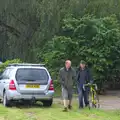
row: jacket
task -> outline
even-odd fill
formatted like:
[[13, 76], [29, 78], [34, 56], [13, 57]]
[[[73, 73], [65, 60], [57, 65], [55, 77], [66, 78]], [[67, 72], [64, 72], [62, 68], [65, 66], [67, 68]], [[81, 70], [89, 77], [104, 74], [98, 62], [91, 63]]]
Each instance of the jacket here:
[[67, 71], [65, 67], [63, 68], [61, 68], [59, 72], [59, 79], [60, 77], [59, 81], [60, 79], [60, 84], [64, 87], [68, 88], [72, 87], [74, 82], [75, 82], [76, 77], [76, 73], [74, 69], [72, 67]]
[[[81, 68], [78, 68], [76, 73], [77, 75], [76, 80], [77, 78], [77, 85], [81, 86], [82, 88], [83, 84], [92, 83], [93, 83], [92, 75], [91, 74], [89, 69], [87, 68], [85, 68], [82, 72]], [[83, 76], [82, 77], [82, 75], [83, 75]], [[82, 78], [83, 78], [83, 79], [82, 80]]]

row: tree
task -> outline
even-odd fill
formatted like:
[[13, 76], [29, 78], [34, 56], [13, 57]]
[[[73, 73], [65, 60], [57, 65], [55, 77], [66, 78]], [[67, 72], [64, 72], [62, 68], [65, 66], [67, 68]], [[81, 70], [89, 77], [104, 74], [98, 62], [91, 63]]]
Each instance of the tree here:
[[87, 60], [88, 64], [92, 64], [92, 69], [94, 73], [94, 79], [98, 81], [103, 80], [99, 83], [103, 83], [106, 80], [108, 80], [108, 75], [112, 74], [111, 73], [111, 68], [115, 69], [116, 62], [117, 60], [117, 64], [120, 64], [119, 61], [120, 57], [120, 43], [119, 45], [120, 39], [120, 31], [118, 22], [115, 16], [101, 18], [99, 19], [93, 16], [85, 16], [77, 19], [72, 17], [65, 19], [64, 18], [64, 23], [62, 28], [62, 33], [60, 36], [56, 36], [53, 38], [53, 42], [51, 48], [52, 51], [46, 51], [46, 54], [44, 54], [45, 60], [49, 63], [51, 67], [63, 65], [64, 60], [66, 59], [70, 59], [74, 62], [72, 63], [77, 66], [77, 65], [81, 59]]

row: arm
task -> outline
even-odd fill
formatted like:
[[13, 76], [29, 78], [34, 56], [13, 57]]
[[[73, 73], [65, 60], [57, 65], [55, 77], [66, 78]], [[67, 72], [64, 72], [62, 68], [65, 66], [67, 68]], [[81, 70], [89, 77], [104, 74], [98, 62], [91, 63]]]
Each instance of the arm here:
[[64, 81], [62, 77], [62, 71], [60, 69], [59, 74], [59, 81], [62, 86], [64, 86]]
[[73, 85], [76, 85], [76, 72], [74, 68], [73, 70], [73, 77], [72, 75], [73, 79]]
[[76, 84], [79, 85], [79, 83], [80, 73], [78, 69], [76, 72]]
[[73, 79], [76, 80], [76, 72], [73, 68]]

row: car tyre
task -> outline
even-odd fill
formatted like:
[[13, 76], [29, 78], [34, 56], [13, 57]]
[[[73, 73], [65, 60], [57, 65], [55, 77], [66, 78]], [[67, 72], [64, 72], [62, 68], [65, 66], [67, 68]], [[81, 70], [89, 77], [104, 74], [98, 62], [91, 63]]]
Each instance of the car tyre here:
[[44, 107], [48, 107], [52, 106], [53, 102], [53, 99], [49, 99], [51, 100], [46, 100], [42, 101]]
[[6, 91], [5, 93], [4, 91], [3, 98], [3, 104], [5, 107], [9, 107], [10, 105], [10, 100], [7, 99]]

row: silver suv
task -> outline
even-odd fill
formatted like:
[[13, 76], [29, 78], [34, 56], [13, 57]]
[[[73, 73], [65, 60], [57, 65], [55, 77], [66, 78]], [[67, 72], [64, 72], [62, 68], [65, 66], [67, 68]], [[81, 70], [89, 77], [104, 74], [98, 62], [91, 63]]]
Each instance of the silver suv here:
[[11, 102], [16, 101], [32, 101], [37, 102], [35, 101], [40, 101], [42, 102], [44, 106], [51, 106], [53, 101], [54, 88], [53, 83], [53, 82], [50, 75], [48, 71], [43, 65], [39, 64], [12, 64], [8, 66], [2, 74], [0, 78], [0, 96], [3, 102], [4, 107], [5, 106], [7, 106], [11, 105]]

